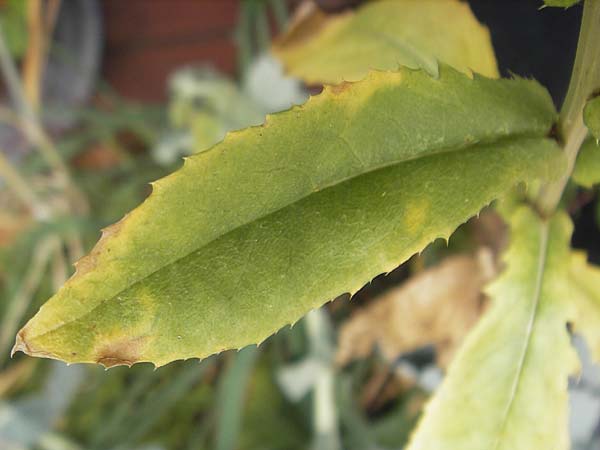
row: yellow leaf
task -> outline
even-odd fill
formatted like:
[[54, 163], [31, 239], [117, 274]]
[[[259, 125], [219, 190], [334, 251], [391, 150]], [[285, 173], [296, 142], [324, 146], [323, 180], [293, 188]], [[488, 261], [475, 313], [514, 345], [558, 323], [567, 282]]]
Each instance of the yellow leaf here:
[[483, 309], [484, 299], [482, 292], [484, 284], [492, 279], [496, 272], [492, 254], [488, 249], [482, 248], [476, 256], [466, 255], [450, 256], [438, 265], [420, 273], [401, 286], [386, 293], [352, 316], [340, 329], [336, 362], [343, 365], [355, 359], [367, 356], [376, 345], [388, 360], [393, 361], [403, 353], [415, 350], [429, 344], [434, 344], [437, 350], [438, 363], [443, 367], [450, 361], [455, 349], [462, 341], [470, 328], [475, 324]]
[[579, 368], [576, 354], [571, 346], [566, 324], [574, 318], [573, 303], [569, 302], [569, 243], [572, 226], [566, 214], [560, 213], [548, 220], [542, 219], [528, 207], [519, 207], [512, 216], [512, 243], [505, 257], [506, 271], [487, 289], [492, 298], [492, 305], [467, 338], [451, 365], [445, 381], [426, 408], [425, 414], [407, 450], [559, 450], [568, 448], [567, 409], [567, 377]]
[[289, 72], [311, 84], [334, 83], [361, 80], [371, 69], [386, 70], [396, 69], [400, 65], [412, 68], [422, 68], [435, 76], [438, 72], [438, 60], [468, 74], [472, 70], [486, 76], [498, 77], [498, 70], [488, 30], [477, 21], [466, 2], [454, 0], [380, 0], [367, 3], [358, 10], [335, 15], [328, 15], [306, 5], [300, 11], [289, 31], [274, 45], [273, 51], [283, 62]]
[[577, 316], [574, 326], [574, 331], [583, 335], [586, 339], [594, 360], [600, 363], [600, 268], [591, 265], [587, 263], [586, 255], [581, 252], [576, 252], [572, 254], [570, 275], [572, 282], [572, 287], [571, 294], [577, 309]]

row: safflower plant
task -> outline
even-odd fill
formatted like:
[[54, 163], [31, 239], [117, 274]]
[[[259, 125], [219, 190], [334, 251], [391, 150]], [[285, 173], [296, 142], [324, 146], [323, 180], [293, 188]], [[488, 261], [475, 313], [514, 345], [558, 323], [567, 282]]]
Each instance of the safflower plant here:
[[[461, 1], [378, 0], [324, 23], [313, 16], [302, 17], [272, 48], [290, 73], [310, 83], [326, 86], [304, 104], [267, 117], [263, 125], [233, 132], [213, 148], [188, 157], [180, 170], [152, 184], [153, 191], [143, 204], [106, 230], [90, 254], [77, 263], [76, 272], [17, 335], [14, 350], [73, 363], [97, 363], [110, 367], [148, 361], [158, 367], [178, 359], [200, 358], [264, 341], [272, 334], [342, 293], [353, 293], [376, 276], [390, 271], [438, 238], [448, 239], [457, 227], [492, 203], [510, 227], [510, 244], [504, 253], [502, 273], [485, 289], [493, 301], [453, 359], [443, 383], [428, 404], [407, 449], [412, 450], [568, 449], [567, 386], [569, 376], [577, 374], [579, 362], [571, 343], [571, 331], [585, 336], [595, 361], [600, 361], [600, 270], [587, 262], [586, 255], [569, 248], [573, 225], [560, 200], [568, 183], [590, 186], [599, 181], [600, 96], [600, 0], [585, 0], [577, 54], [566, 99], [558, 112], [545, 88], [535, 81], [516, 77], [500, 79], [488, 32]], [[576, 1], [545, 1], [550, 6], [571, 6]], [[578, 154], [588, 162], [576, 166]]]

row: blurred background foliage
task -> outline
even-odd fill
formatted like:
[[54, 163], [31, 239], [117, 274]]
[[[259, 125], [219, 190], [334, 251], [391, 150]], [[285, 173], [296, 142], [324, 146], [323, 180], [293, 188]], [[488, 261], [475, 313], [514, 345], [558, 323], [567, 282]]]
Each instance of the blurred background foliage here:
[[[180, 167], [182, 156], [207, 149], [231, 130], [261, 124], [265, 115], [301, 103], [321, 89], [286, 77], [279, 62], [269, 52], [272, 37], [284, 31], [298, 2], [279, 0], [186, 1], [4, 0], [0, 2], [0, 63], [3, 73], [0, 138], [0, 450], [153, 449], [280, 450], [401, 449], [429, 393], [437, 386], [457, 344], [486, 307], [480, 288], [498, 271], [496, 258], [504, 243], [504, 226], [491, 209], [460, 228], [449, 242], [437, 242], [390, 274], [378, 277], [348, 302], [345, 296], [310, 314], [294, 327], [283, 329], [260, 346], [214, 356], [204, 361], [179, 361], [157, 370], [144, 364], [107, 370], [93, 366], [74, 366], [17, 355], [8, 358], [16, 331], [73, 272], [72, 263], [93, 246], [102, 228], [118, 220], [151, 192], [148, 183]], [[538, 1], [515, 1], [509, 9], [497, 2], [470, 2], [479, 19], [490, 26], [501, 71], [539, 78], [559, 103], [564, 94], [575, 46], [580, 10], [538, 12]], [[580, 380], [572, 385], [572, 433], [575, 449], [600, 448], [600, 370], [587, 364]], [[572, 188], [568, 197], [577, 225], [573, 243], [599, 260], [597, 191]], [[357, 6], [359, 1], [317, 1], [319, 7], [333, 15]], [[189, 22], [192, 35], [176, 35]], [[133, 72], [124, 59], [140, 65]], [[158, 82], [153, 73], [166, 74]]]

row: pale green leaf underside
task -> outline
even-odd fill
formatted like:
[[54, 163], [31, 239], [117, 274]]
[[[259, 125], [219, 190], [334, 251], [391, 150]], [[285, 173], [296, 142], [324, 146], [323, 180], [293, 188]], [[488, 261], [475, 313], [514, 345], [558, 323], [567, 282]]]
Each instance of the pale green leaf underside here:
[[575, 182], [580, 185], [589, 188], [598, 183], [600, 183], [600, 146], [592, 139], [587, 139], [578, 154], [576, 163], [572, 177]]
[[438, 74], [438, 60], [464, 72], [473, 71], [491, 77], [498, 77], [498, 71], [489, 31], [477, 21], [466, 2], [455, 0], [380, 0], [366, 3], [355, 11], [323, 17], [318, 14], [314, 14], [293, 27], [272, 49], [283, 62], [289, 72], [309, 83], [335, 83], [360, 80], [371, 70], [394, 70], [401, 66], [424, 69], [434, 76]]
[[532, 81], [472, 79], [444, 67], [439, 80], [409, 69], [393, 73], [373, 73], [364, 81], [329, 89], [300, 107], [268, 117], [266, 125], [230, 134], [220, 145], [188, 159], [181, 170], [154, 184], [154, 194], [122, 221], [108, 229], [91, 254], [78, 264], [77, 272], [20, 332], [15, 349], [72, 362], [100, 362], [108, 366], [146, 361], [161, 365], [176, 359], [207, 356], [222, 350], [259, 342], [286, 324], [295, 322], [305, 313], [344, 292], [354, 292], [379, 273], [389, 271], [437, 237], [447, 236], [460, 224], [518, 182], [560, 175], [565, 161], [554, 141], [545, 138], [556, 115], [546, 91]]
[[584, 109], [584, 121], [589, 130], [592, 135], [597, 141], [600, 140], [600, 96], [597, 96], [592, 99], [588, 101]]
[[566, 214], [562, 213], [545, 222], [527, 207], [520, 207], [511, 219], [511, 246], [505, 257], [506, 270], [489, 290], [493, 300], [492, 306], [469, 336], [452, 363], [445, 381], [428, 406], [408, 450], [492, 450], [541, 449], [566, 450], [569, 444], [567, 425], [567, 377], [578, 369], [577, 357], [571, 346], [566, 324], [574, 319], [573, 303], [569, 302], [571, 292], [569, 279], [570, 237], [572, 226]]
[[575, 252], [571, 258], [571, 295], [575, 303], [577, 310], [577, 316], [574, 326], [574, 331], [584, 336], [591, 352], [594, 361], [600, 362], [600, 268], [587, 263], [587, 259], [585, 254], [581, 252]]

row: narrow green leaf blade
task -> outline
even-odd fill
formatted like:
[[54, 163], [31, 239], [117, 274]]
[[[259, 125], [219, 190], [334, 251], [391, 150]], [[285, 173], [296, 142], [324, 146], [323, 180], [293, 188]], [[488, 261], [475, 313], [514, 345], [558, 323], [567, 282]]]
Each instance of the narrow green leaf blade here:
[[76, 273], [20, 332], [15, 349], [72, 362], [99, 362], [108, 366], [146, 361], [161, 365], [176, 359], [199, 357], [261, 341], [273, 332], [343, 292], [354, 292], [379, 273], [390, 271], [435, 238], [448, 235], [459, 225], [518, 182], [559, 175], [564, 169], [564, 157], [553, 140], [544, 138], [556, 116], [547, 93], [533, 81], [472, 79], [446, 67], [437, 80], [421, 72], [373, 73], [367, 80], [330, 88], [301, 107], [269, 117], [266, 125], [230, 134], [220, 145], [188, 159], [180, 171], [154, 184], [154, 192], [143, 204], [106, 232], [91, 254], [78, 264]]
[[505, 257], [507, 269], [489, 289], [494, 303], [471, 333], [451, 365], [446, 379], [427, 407], [408, 450], [483, 450], [547, 449], [566, 450], [569, 445], [567, 422], [567, 377], [578, 369], [577, 355], [571, 346], [566, 324], [575, 317], [569, 301], [569, 244], [572, 227], [568, 215], [561, 213], [546, 222], [527, 207], [520, 207], [511, 219], [512, 243]]
[[25, 53], [27, 49], [28, 41], [27, 14], [27, 2], [20, 0], [7, 0], [0, 4], [0, 25], [2, 28], [8, 49], [14, 58], [21, 58]]
[[299, 18], [291, 28], [273, 47], [274, 52], [282, 61], [291, 74], [313, 84], [334, 83], [360, 80], [371, 70], [396, 70], [399, 65], [423, 69], [436, 76], [438, 72], [438, 61], [448, 64], [463, 72], [473, 71], [491, 77], [498, 77], [498, 71], [489, 31], [477, 21], [466, 2], [454, 0], [379, 0], [366, 3], [357, 10], [329, 16], [317, 11]]

